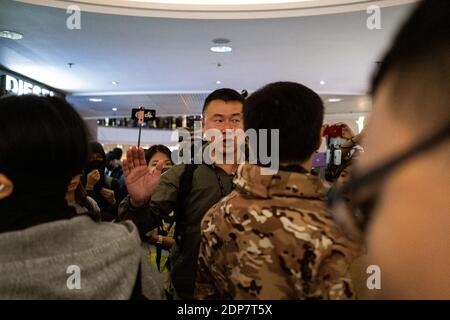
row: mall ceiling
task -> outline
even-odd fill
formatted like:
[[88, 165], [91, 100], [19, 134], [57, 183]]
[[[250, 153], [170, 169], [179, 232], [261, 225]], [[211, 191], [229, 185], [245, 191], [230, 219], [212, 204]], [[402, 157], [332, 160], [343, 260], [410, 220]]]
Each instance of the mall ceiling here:
[[[24, 1], [0, 0], [0, 30], [11, 30], [25, 35], [21, 40], [0, 39], [0, 64], [9, 69], [68, 93], [69, 99], [85, 117], [126, 116], [133, 107], [142, 105], [156, 109], [159, 115], [200, 114], [203, 98], [209, 92], [220, 87], [254, 90], [269, 82], [284, 80], [300, 82], [321, 93], [326, 103], [328, 113], [369, 112], [372, 106], [366, 96], [372, 72], [398, 27], [413, 7], [412, 1], [359, 1], [358, 11], [338, 10], [343, 12], [333, 13], [325, 6], [308, 15], [291, 16], [280, 18], [258, 16], [254, 19], [234, 19], [231, 15], [222, 20], [212, 13], [209, 20], [199, 16], [175, 17], [156, 17], [149, 14], [133, 14], [127, 9], [114, 8], [113, 12], [93, 6], [82, 7], [87, 1]], [[69, 15], [63, 7], [76, 2], [81, 8], [81, 29], [70, 30], [65, 26]], [[364, 8], [374, 3], [381, 5], [381, 29], [369, 30], [366, 24], [369, 15]], [[215, 38], [228, 38], [233, 51], [229, 53], [215, 53], [209, 50]], [[92, 98], [102, 99], [102, 102], [91, 102]], [[327, 102], [338, 97], [340, 102]], [[323, 5], [326, 1], [314, 0]], [[278, 15], [281, 10], [272, 10]]]

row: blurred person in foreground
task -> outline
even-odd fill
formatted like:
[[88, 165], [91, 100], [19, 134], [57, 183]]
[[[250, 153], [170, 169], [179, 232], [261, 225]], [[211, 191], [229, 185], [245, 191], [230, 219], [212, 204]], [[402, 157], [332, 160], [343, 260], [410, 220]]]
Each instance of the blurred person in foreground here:
[[[357, 163], [355, 175], [342, 190], [331, 197], [335, 208], [342, 208], [339, 218], [351, 237], [363, 237], [367, 242], [369, 263], [379, 267], [381, 289], [368, 292], [368, 296], [386, 299], [450, 299], [450, 172], [448, 168], [450, 157], [450, 1], [422, 1], [400, 30], [374, 77], [372, 89], [374, 103], [372, 117], [364, 139], [365, 152]], [[347, 210], [341, 204], [344, 193], [353, 200], [353, 210]]]
[[[82, 171], [88, 156], [88, 138], [83, 121], [76, 111], [64, 100], [53, 97], [21, 96], [0, 97], [0, 299], [127, 299], [131, 297], [142, 298], [144, 293], [139, 277], [141, 261], [140, 240], [137, 228], [130, 221], [121, 224], [98, 223], [86, 215], [77, 215], [75, 208], [69, 206], [65, 198], [70, 181]], [[43, 155], [34, 159], [31, 167], [28, 157], [30, 153]], [[146, 297], [153, 298], [159, 297], [161, 293], [148, 291]]]

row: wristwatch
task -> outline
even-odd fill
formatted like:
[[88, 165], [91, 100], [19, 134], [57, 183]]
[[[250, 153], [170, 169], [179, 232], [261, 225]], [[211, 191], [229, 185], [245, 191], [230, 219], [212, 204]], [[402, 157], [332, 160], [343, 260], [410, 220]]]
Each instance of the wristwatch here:
[[158, 238], [156, 243], [162, 245], [163, 243], [163, 236], [162, 235], [158, 235]]

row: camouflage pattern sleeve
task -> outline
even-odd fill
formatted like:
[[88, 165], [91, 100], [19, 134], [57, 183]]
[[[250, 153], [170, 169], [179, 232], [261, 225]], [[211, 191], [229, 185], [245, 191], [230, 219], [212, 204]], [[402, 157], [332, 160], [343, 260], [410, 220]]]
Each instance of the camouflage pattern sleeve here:
[[204, 256], [207, 251], [207, 243], [202, 240], [200, 246], [200, 252], [199, 256], [196, 282], [195, 287], [194, 299], [200, 300], [215, 299], [221, 299], [215, 285], [215, 281], [209, 271], [209, 269], [206, 264], [206, 260]]
[[[199, 248], [198, 266], [196, 280], [195, 284], [194, 299], [203, 300], [220, 299], [221, 297], [217, 289], [215, 280], [210, 270], [211, 270], [210, 261], [214, 261], [214, 252], [206, 234], [202, 232], [202, 235]], [[202, 228], [206, 228], [211, 225], [215, 215], [220, 214], [220, 210], [217, 204], [210, 208], [210, 209], [202, 221]]]
[[324, 259], [318, 269], [318, 274], [315, 283], [316, 291], [322, 299], [337, 300], [341, 300], [356, 299], [356, 297], [353, 290], [351, 278], [348, 269], [349, 263], [340, 253], [332, 253], [330, 256]]

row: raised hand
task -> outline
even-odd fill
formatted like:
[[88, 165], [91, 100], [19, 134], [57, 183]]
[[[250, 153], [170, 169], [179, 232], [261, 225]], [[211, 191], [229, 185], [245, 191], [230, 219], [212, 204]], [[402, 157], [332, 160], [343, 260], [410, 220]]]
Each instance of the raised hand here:
[[100, 179], [101, 178], [100, 173], [98, 170], [94, 170], [90, 172], [89, 172], [87, 176], [86, 190], [93, 190], [94, 186], [97, 184]]
[[154, 170], [150, 172], [147, 166], [144, 155], [144, 150], [141, 148], [132, 147], [127, 152], [127, 157], [123, 162], [123, 168], [125, 181], [132, 205], [136, 207], [140, 207], [147, 203], [156, 188], [159, 184], [162, 169], [163, 165], [163, 161], [159, 161]]

